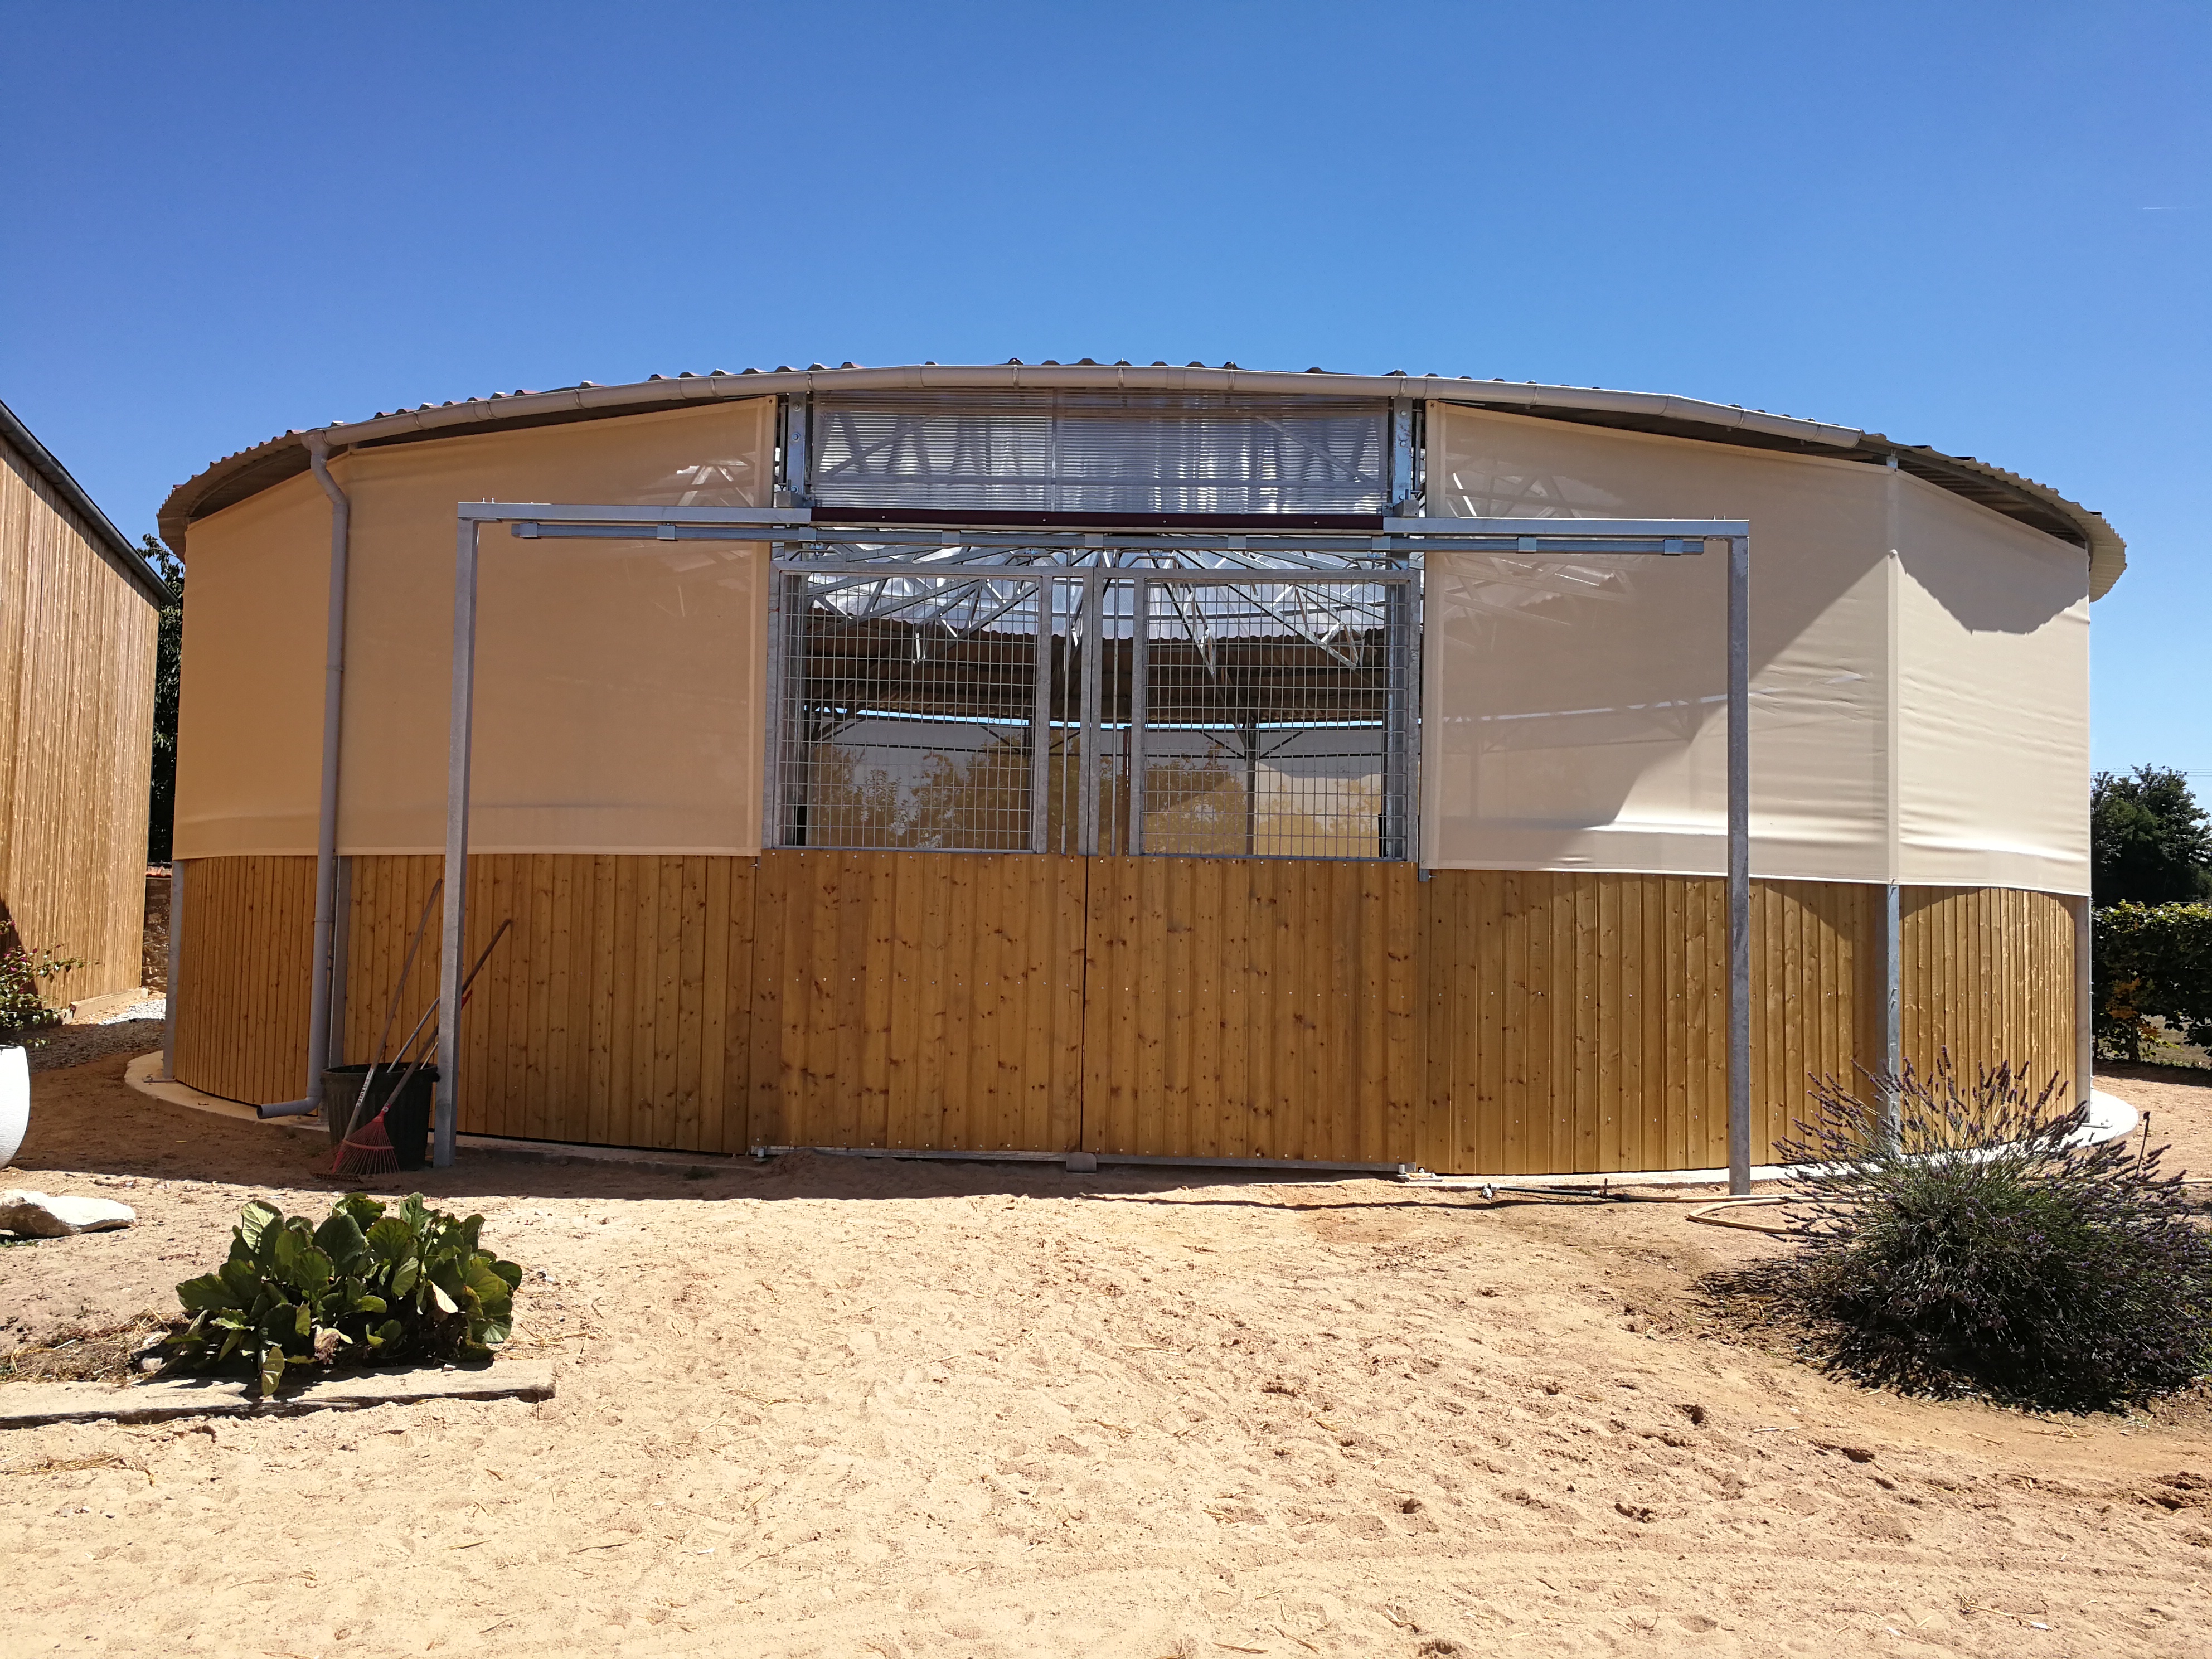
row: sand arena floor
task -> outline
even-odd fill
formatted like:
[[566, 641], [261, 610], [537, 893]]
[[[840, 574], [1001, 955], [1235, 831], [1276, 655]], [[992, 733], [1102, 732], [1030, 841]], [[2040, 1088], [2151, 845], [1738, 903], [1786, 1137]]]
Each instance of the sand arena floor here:
[[[1497, 1205], [1367, 1180], [1328, 1184], [802, 1158], [709, 1175], [479, 1156], [421, 1183], [434, 1199], [488, 1216], [487, 1239], [527, 1269], [517, 1346], [559, 1357], [556, 1401], [395, 1407], [285, 1420], [40, 1429], [0, 1435], [0, 1625], [8, 1653], [1003, 1656], [1772, 1654], [2180, 1655], [2212, 1651], [2212, 1415], [2196, 1400], [2126, 1418], [2054, 1419], [1869, 1394], [1725, 1337], [1694, 1294], [1699, 1273], [1784, 1248], [1763, 1237], [1686, 1224], [1677, 1207]], [[313, 1138], [164, 1105], [128, 1091], [114, 1055], [39, 1077], [33, 1125], [11, 1183], [113, 1194], [139, 1209], [131, 1231], [0, 1249], [0, 1351], [171, 1309], [173, 1285], [219, 1259], [238, 1206], [256, 1194], [319, 1216], [336, 1188], [313, 1173]], [[2200, 1167], [2212, 1164], [2212, 1084], [2150, 1073], [2111, 1080]]]

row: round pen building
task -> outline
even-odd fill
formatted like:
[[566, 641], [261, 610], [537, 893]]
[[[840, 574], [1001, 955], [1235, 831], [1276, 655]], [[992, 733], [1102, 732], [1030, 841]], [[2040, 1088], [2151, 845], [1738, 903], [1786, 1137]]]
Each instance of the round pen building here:
[[[1803, 1112], [1808, 1077], [1950, 1054], [2085, 1083], [2088, 613], [2125, 556], [2100, 517], [2002, 469], [1846, 428], [1662, 396], [1468, 380], [1085, 363], [723, 373], [444, 404], [283, 436], [219, 462], [172, 494], [161, 528], [189, 562], [174, 848], [179, 862], [169, 1074], [213, 1096], [303, 1109], [327, 1064], [371, 1059], [391, 1008], [404, 1030], [441, 998], [445, 1132], [722, 1153], [787, 1146], [1334, 1164], [1501, 1174], [1698, 1169], [1746, 1157], [1762, 1163]], [[464, 1006], [458, 980], [491, 946]]]

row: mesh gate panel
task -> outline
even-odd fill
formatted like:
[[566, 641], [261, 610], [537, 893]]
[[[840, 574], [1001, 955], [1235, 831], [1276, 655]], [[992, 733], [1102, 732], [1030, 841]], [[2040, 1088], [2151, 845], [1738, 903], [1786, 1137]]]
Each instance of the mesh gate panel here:
[[1164, 854], [1369, 859], [1395, 855], [1385, 797], [1401, 788], [1387, 720], [1400, 641], [1393, 641], [1387, 590], [1382, 584], [1190, 584], [1149, 582], [1152, 613], [1146, 664], [1143, 851]]
[[1410, 584], [1369, 580], [1195, 580], [1173, 571], [1057, 568], [1011, 575], [793, 574], [784, 578], [778, 844], [834, 848], [1359, 859], [1410, 857], [1415, 650]]
[[1023, 850], [1030, 845], [1030, 758], [1036, 665], [1036, 583], [888, 574], [884, 576], [802, 575], [789, 579], [784, 595], [788, 631], [783, 660], [787, 710], [781, 759], [781, 845], [853, 848]]

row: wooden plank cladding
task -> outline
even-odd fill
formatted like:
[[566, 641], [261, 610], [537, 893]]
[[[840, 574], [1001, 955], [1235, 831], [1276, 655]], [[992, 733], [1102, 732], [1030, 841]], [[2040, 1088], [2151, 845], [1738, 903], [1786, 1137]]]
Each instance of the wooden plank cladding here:
[[[1508, 1175], [1715, 1167], [1727, 1163], [1726, 884], [1712, 879], [1645, 874], [1435, 872], [1425, 915], [1427, 1092], [1416, 1152], [1425, 1167]], [[1755, 882], [1753, 893], [1753, 1158], [1762, 1160], [1805, 1114], [1809, 1077], [1848, 1074], [1867, 1036], [1863, 981], [1875, 915], [1875, 890], [1844, 884]]]
[[175, 1028], [174, 1070], [178, 1079], [213, 1096], [256, 1105], [299, 1099], [305, 1085], [315, 898], [315, 858], [270, 855], [192, 860], [185, 868], [178, 980], [182, 991]]
[[141, 984], [149, 802], [148, 787], [158, 611], [105, 555], [92, 527], [13, 445], [0, 439], [0, 941], [78, 959], [84, 964], [40, 984], [41, 997], [52, 1006], [131, 990]]
[[[514, 921], [465, 1012], [460, 1127], [470, 1133], [730, 1153], [761, 1145], [1307, 1159], [1503, 1175], [1717, 1166], [1726, 1162], [1725, 885], [1716, 879], [1643, 875], [1436, 871], [1357, 862], [784, 850], [751, 858], [484, 854], [471, 860], [471, 956], [504, 918]], [[195, 860], [189, 878], [177, 1066], [183, 1081], [238, 1099], [292, 1098], [304, 1066], [312, 860]], [[1926, 889], [1905, 894], [1905, 1042], [1917, 1064], [1945, 1042], [1965, 1068], [2011, 1054], [2039, 1076], [2071, 1064], [2072, 927], [2064, 901], [2020, 891]], [[1880, 889], [1779, 880], [1753, 884], [1754, 1158], [1804, 1116], [1809, 1082], [1878, 1054]], [[353, 859], [344, 1048], [367, 1059], [441, 860], [428, 856]], [[436, 994], [436, 918], [401, 999], [402, 1034]]]
[[[725, 1152], [745, 1150], [752, 1000], [755, 860], [739, 858], [492, 854], [471, 858], [467, 953], [472, 963], [504, 920], [514, 925], [488, 960], [464, 1014], [459, 1127], [466, 1133]], [[355, 858], [349, 922], [344, 1048], [349, 1060], [371, 1059], [416, 926], [443, 866], [441, 857]], [[437, 995], [440, 917], [434, 914], [401, 999], [394, 1049]]]
[[1412, 866], [1382, 863], [1104, 857], [1091, 861], [1085, 1001], [1083, 1146], [1091, 1152], [1196, 1157], [1286, 1158], [1354, 1163], [1410, 1162], [1419, 1085], [1418, 971], [1419, 885]]
[[1083, 1027], [1085, 860], [1032, 854], [787, 852], [761, 857], [753, 1030], [755, 1140], [760, 1144], [973, 1151], [1076, 1149]]
[[1960, 1074], [1970, 1083], [1984, 1068], [2008, 1060], [2039, 1087], [2054, 1073], [2071, 1083], [2075, 1062], [2075, 926], [2067, 902], [2052, 895], [2006, 889], [1928, 887], [1905, 889], [1903, 895], [1903, 1043], [1905, 1058], [1919, 1071], [1932, 1066], [1946, 1047]]

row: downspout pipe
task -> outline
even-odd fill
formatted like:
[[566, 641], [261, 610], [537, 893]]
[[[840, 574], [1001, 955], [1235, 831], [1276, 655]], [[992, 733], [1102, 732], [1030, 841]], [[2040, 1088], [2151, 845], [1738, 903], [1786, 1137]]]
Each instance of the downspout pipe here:
[[301, 1099], [257, 1107], [262, 1119], [304, 1115], [317, 1110], [322, 1103], [324, 1074], [328, 1064], [337, 878], [337, 830], [350, 501], [328, 470], [329, 446], [321, 433], [306, 434], [312, 472], [332, 503], [321, 772], [318, 829], [315, 918], [313, 926], [306, 1091]]

